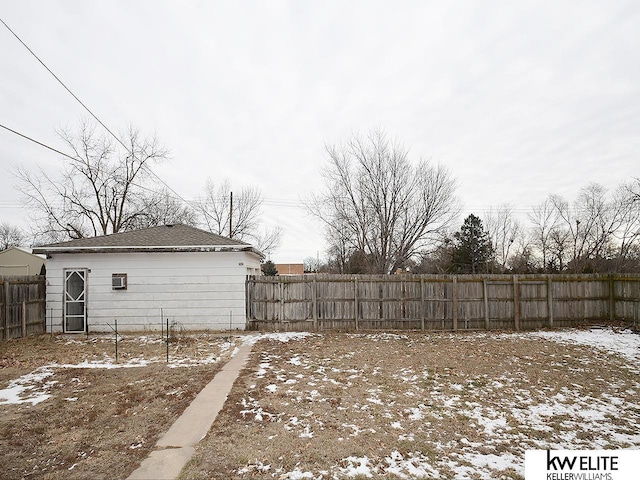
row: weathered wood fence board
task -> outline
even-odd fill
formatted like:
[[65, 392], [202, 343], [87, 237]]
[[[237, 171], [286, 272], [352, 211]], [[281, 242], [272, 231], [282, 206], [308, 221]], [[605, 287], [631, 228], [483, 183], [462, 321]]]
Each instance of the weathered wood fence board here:
[[45, 333], [45, 293], [46, 285], [44, 276], [0, 276], [0, 340], [4, 340], [24, 337], [28, 335]]
[[247, 281], [247, 328], [263, 330], [393, 329], [444, 330], [508, 329], [527, 330], [548, 327], [573, 326], [601, 321], [621, 320], [636, 324], [640, 321], [640, 275], [339, 275], [269, 276], [250, 277]]

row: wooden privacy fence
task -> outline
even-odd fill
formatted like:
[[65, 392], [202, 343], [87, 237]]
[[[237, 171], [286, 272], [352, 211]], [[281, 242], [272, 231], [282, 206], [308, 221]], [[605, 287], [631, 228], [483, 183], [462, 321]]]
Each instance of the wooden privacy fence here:
[[276, 277], [254, 276], [247, 279], [247, 328], [251, 330], [287, 330], [291, 331], [380, 329], [451, 330], [505, 329], [528, 330], [546, 327], [563, 327], [619, 320], [638, 325], [640, 318], [640, 275], [348, 275], [305, 275]]
[[4, 340], [24, 337], [28, 335], [45, 333], [45, 314], [46, 310], [45, 301], [46, 282], [44, 276], [0, 276], [0, 339]]

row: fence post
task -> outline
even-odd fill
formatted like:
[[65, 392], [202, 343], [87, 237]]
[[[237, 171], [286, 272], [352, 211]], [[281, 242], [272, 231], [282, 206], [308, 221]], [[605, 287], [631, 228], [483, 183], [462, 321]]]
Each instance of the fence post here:
[[457, 287], [457, 278], [454, 274], [453, 278], [452, 291], [452, 310], [453, 310], [452, 314], [453, 330], [455, 331], [457, 330], [458, 316], [458, 310]]
[[27, 316], [26, 303], [24, 300], [21, 305], [21, 320], [22, 334], [22, 338], [25, 338], [27, 335], [27, 325], [26, 318]]
[[615, 278], [614, 274], [610, 274], [609, 277], [609, 318], [610, 322], [615, 322], [615, 307], [616, 309], [615, 301]]
[[583, 324], [585, 324], [587, 319], [587, 286], [586, 281], [582, 281], [585, 280], [581, 278], [582, 292], [582, 306], [583, 314], [582, 313], [583, 320]]
[[8, 329], [9, 323], [9, 314], [10, 310], [9, 305], [10, 296], [9, 291], [9, 282], [5, 280], [3, 284], [4, 285], [3, 314], [4, 321], [3, 330], [3, 337], [5, 340], [9, 339], [9, 333]]
[[285, 304], [284, 297], [284, 285], [281, 277], [279, 277], [278, 280], [279, 289], [280, 293], [279, 318], [279, 322], [282, 323], [284, 319]]
[[486, 278], [483, 278], [483, 291], [484, 307], [485, 325], [485, 329], [487, 330], [491, 329], [490, 328], [489, 309], [488, 290], [487, 282]]
[[400, 285], [400, 316], [402, 321], [406, 320], [406, 294], [405, 287], [406, 289], [406, 284], [404, 280], [401, 280]]
[[553, 328], [554, 319], [553, 316], [553, 302], [552, 277], [549, 275], [547, 278], [547, 302], [548, 314], [549, 328]]
[[424, 331], [425, 329], [425, 320], [426, 314], [425, 309], [424, 288], [424, 279], [422, 276], [420, 279], [420, 283], [421, 311], [421, 330]]
[[315, 277], [315, 275], [312, 282], [312, 299], [313, 321], [313, 327], [316, 332], [318, 329], [318, 325], [317, 302], [317, 281]]
[[248, 329], [251, 316], [251, 308], [250, 303], [251, 305], [250, 294], [251, 290], [250, 285], [251, 280], [248, 274], [245, 281], [245, 329]]
[[359, 328], [358, 315], [358, 282], [357, 277], [354, 277], [354, 310], [355, 328], [356, 332]]
[[39, 297], [41, 298], [41, 302], [39, 304], [40, 308], [38, 314], [40, 318], [43, 318], [43, 333], [46, 334], [46, 283], [42, 282], [40, 285], [38, 290], [39, 292]]
[[118, 336], [117, 323], [117, 319], [114, 319], [115, 331], [114, 329], [115, 335], [115, 359], [116, 365], [118, 362]]
[[514, 304], [514, 324], [515, 330], [520, 330], [520, 308], [519, 295], [518, 276], [513, 274]]

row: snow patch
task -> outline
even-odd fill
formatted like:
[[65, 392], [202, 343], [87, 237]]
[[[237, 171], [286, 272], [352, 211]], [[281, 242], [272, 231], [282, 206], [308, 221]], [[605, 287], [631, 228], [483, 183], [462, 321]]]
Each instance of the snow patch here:
[[7, 404], [18, 404], [29, 403], [35, 405], [44, 401], [51, 397], [47, 392], [49, 384], [44, 383], [44, 380], [54, 375], [51, 366], [43, 366], [10, 382], [8, 387], [0, 391], [0, 405]]

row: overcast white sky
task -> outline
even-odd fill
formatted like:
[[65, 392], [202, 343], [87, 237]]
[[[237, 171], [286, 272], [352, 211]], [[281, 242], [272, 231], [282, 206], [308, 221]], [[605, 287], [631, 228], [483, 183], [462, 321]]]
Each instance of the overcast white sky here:
[[[230, 180], [234, 189], [247, 185], [260, 187], [265, 197], [265, 223], [283, 227], [283, 246], [272, 256], [275, 262], [298, 262], [325, 249], [321, 227], [306, 215], [299, 200], [318, 188], [325, 144], [337, 143], [356, 133], [380, 126], [410, 149], [413, 159], [428, 158], [448, 166], [458, 181], [464, 214], [481, 214], [490, 207], [509, 202], [523, 214], [553, 192], [572, 200], [581, 186], [597, 181], [609, 189], [640, 175], [640, 2], [634, 1], [330, 1], [86, 1], [0, 0], [0, 16], [107, 126], [119, 132], [132, 123], [144, 132], [155, 133], [171, 151], [172, 160], [155, 170], [160, 177], [187, 200], [200, 195], [207, 177]], [[65, 148], [53, 129], [77, 124], [85, 111], [0, 23], [0, 123], [60, 149]], [[0, 129], [0, 220], [23, 226], [25, 215], [9, 169], [13, 165], [57, 169], [61, 163], [59, 156]]]

